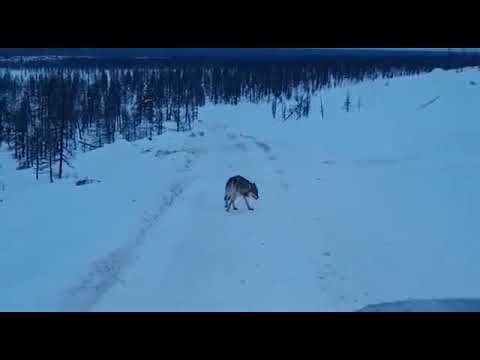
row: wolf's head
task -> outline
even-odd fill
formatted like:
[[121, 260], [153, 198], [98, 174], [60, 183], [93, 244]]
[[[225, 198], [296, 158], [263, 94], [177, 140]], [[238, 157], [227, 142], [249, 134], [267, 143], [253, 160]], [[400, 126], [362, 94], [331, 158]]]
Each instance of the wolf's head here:
[[256, 200], [260, 199], [259, 198], [258, 191], [257, 187], [255, 183], [251, 183], [249, 194], [252, 197]]

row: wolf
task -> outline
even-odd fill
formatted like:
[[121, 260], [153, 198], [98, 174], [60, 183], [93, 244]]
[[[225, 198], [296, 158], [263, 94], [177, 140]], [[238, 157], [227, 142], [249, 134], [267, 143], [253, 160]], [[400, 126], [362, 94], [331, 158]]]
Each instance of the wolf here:
[[257, 200], [259, 199], [258, 190], [256, 184], [251, 182], [245, 178], [239, 175], [237, 175], [228, 179], [225, 188], [225, 195], [224, 200], [227, 213], [232, 205], [234, 210], [237, 210], [235, 203], [237, 196], [242, 196], [247, 206], [248, 210], [254, 210], [249, 204], [247, 198], [249, 196]]

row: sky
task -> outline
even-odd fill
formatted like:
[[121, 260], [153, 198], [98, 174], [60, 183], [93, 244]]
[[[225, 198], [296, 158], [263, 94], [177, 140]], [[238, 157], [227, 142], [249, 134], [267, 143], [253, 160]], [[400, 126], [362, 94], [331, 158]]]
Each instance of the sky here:
[[[450, 48], [382, 48], [382, 49], [387, 50], [402, 50], [421, 51], [446, 51]], [[469, 51], [479, 51], [480, 49], [480, 48], [464, 48]], [[353, 48], [356, 49], [369, 49], [374, 50], [380, 48]], [[465, 49], [463, 48], [451, 48], [453, 50], [460, 50]]]

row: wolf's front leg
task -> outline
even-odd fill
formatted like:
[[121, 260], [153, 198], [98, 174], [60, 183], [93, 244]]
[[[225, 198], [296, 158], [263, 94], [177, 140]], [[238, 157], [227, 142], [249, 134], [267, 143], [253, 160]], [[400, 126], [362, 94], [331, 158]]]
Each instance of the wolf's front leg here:
[[249, 210], [253, 211], [254, 209], [250, 207], [250, 206], [246, 197], [244, 197], [245, 202], [248, 209]]

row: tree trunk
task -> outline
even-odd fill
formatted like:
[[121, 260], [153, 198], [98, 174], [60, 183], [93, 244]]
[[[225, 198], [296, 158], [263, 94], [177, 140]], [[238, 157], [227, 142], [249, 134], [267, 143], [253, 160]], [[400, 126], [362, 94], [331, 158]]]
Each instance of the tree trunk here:
[[49, 156], [49, 169], [50, 177], [50, 181], [51, 183], [55, 182], [53, 180], [53, 158], [52, 151], [50, 151]]

